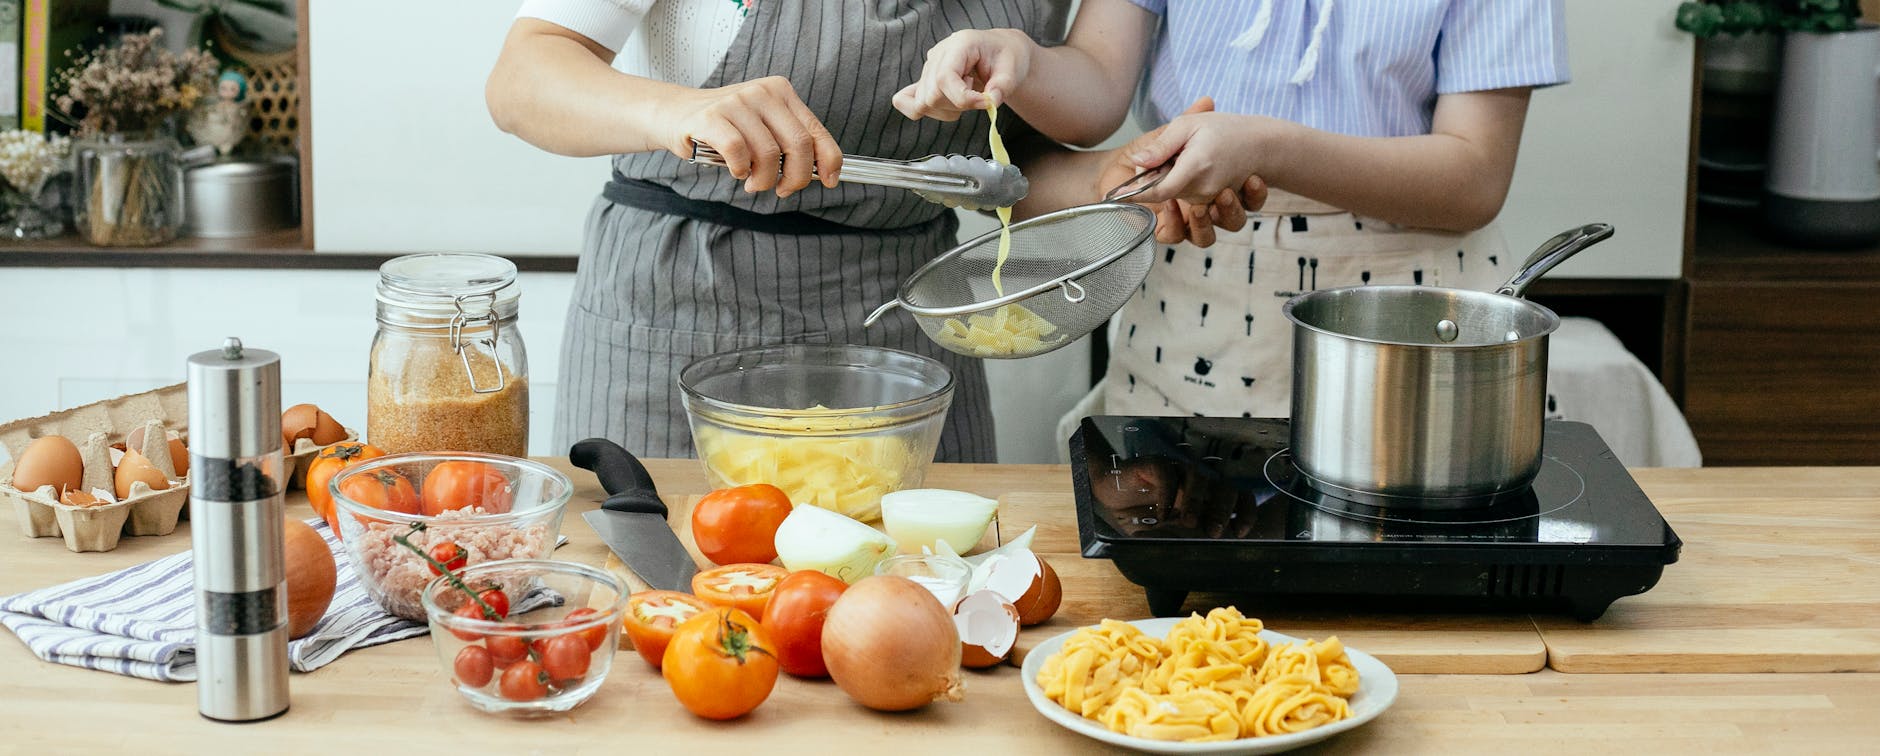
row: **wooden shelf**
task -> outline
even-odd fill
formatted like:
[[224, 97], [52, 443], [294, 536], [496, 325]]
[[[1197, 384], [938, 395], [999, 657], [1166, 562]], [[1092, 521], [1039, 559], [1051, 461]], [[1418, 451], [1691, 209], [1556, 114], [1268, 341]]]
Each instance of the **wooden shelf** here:
[[1880, 280], [1880, 244], [1851, 249], [1831, 250], [1801, 248], [1771, 239], [1762, 231], [1757, 209], [1734, 210], [1701, 205], [1694, 222], [1695, 239], [1690, 277], [1693, 281], [1774, 282], [1829, 284], [1841, 282], [1869, 285]]
[[[302, 229], [294, 228], [259, 236], [230, 239], [183, 238], [169, 244], [145, 248], [92, 246], [70, 236], [47, 240], [0, 242], [0, 267], [107, 268], [188, 268], [374, 270], [387, 260], [400, 255], [392, 252], [320, 253], [304, 247]], [[506, 255], [524, 272], [574, 272], [577, 258], [567, 255]]]

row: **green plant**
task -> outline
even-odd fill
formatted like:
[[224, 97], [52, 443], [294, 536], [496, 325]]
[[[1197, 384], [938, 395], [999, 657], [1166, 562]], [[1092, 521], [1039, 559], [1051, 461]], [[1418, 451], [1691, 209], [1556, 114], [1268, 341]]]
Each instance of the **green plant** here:
[[1674, 20], [1677, 28], [1704, 39], [1720, 34], [1740, 35], [1745, 33], [1783, 31], [1828, 32], [1848, 31], [1854, 29], [1861, 14], [1858, 0], [1705, 0], [1680, 3]]

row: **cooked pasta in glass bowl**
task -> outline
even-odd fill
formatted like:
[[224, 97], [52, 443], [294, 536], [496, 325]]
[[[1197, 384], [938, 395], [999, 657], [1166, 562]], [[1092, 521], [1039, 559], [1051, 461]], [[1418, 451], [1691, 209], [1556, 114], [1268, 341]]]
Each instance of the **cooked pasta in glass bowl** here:
[[1321, 641], [1301, 639], [1271, 631], [1230, 607], [1184, 618], [1163, 618], [1125, 622], [1110, 620], [1052, 638], [1035, 648], [1024, 661], [1023, 676], [1028, 698], [1043, 715], [1066, 728], [1101, 741], [1141, 751], [1180, 754], [1260, 754], [1281, 752], [1323, 740], [1368, 722], [1389, 706], [1398, 694], [1396, 676], [1373, 656], [1345, 647], [1334, 637]]
[[795, 504], [812, 504], [867, 522], [880, 519], [879, 501], [886, 493], [920, 486], [932, 461], [953, 392], [953, 377], [945, 365], [920, 355], [870, 346], [792, 344], [756, 347], [701, 358], [682, 369], [679, 381], [696, 451], [714, 488], [766, 482], [783, 490]]

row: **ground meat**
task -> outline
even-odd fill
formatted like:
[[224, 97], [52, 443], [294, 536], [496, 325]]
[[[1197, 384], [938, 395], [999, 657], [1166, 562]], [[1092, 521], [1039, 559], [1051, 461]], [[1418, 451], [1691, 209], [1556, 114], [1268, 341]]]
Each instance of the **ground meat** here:
[[[391, 523], [367, 523], [363, 532], [346, 543], [353, 551], [369, 594], [394, 616], [421, 621], [426, 619], [421, 599], [421, 591], [435, 576], [424, 559], [392, 539], [409, 531], [409, 525]], [[409, 535], [407, 539], [422, 551], [441, 541], [453, 541], [468, 551], [468, 564], [515, 558], [539, 558], [549, 553], [551, 536], [544, 522], [520, 528], [510, 525], [453, 525], [450, 521], [485, 513], [479, 508], [447, 511], [437, 516], [424, 531]]]

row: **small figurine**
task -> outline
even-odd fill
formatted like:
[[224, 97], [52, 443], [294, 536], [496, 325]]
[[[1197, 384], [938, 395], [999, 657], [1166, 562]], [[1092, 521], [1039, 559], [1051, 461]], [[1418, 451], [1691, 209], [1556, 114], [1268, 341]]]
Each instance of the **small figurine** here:
[[244, 75], [234, 70], [224, 70], [217, 80], [216, 97], [193, 111], [188, 118], [187, 131], [196, 142], [216, 147], [220, 155], [226, 157], [245, 137], [249, 126], [250, 104], [247, 99], [248, 83]]

